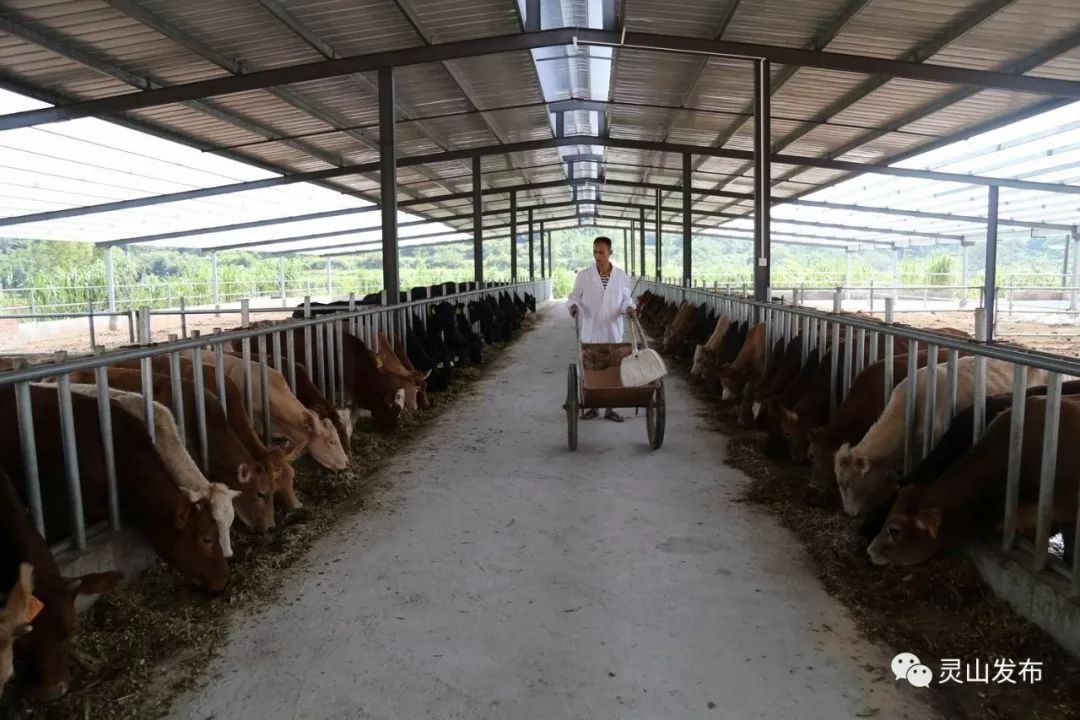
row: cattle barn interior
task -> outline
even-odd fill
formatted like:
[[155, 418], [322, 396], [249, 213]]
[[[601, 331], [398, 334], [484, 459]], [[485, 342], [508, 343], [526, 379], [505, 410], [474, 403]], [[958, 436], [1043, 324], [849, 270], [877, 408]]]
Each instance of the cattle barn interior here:
[[[1080, 4], [1073, 0], [693, 0], [5, 0], [0, 3], [0, 238], [93, 243], [104, 269], [105, 300], [1, 314], [0, 386], [0, 717], [21, 718], [844, 717], [1080, 717], [1080, 444], [1080, 362], [1072, 338], [1080, 286]], [[608, 238], [634, 301], [624, 340], [640, 327], [668, 369], [653, 391], [622, 387], [622, 351], [582, 350], [556, 276], [554, 244], [580, 230]], [[210, 274], [210, 301], [132, 307], [117, 296], [116, 255], [142, 247], [183, 249]], [[402, 272], [403, 249], [460, 245], [472, 261], [447, 282], [416, 286]], [[1035, 238], [1061, 254], [1060, 275], [1021, 282], [997, 273], [1001, 248]], [[218, 256], [237, 249], [279, 259], [276, 286], [228, 291]], [[902, 283], [905, 253], [931, 246], [957, 260], [960, 285]], [[777, 265], [774, 248], [836, 252], [836, 272], [812, 277]], [[325, 293], [286, 287], [285, 257], [325, 262]], [[585, 419], [601, 377], [607, 398], [646, 398], [617, 423]], [[334, 273], [334, 259], [376, 253], [381, 281], [369, 287]], [[711, 243], [745, 248], [741, 271], [721, 277], [699, 266]], [[25, 344], [24, 325], [78, 327], [75, 345]], [[853, 261], [886, 251], [891, 270], [865, 284], [853, 281]], [[1018, 316], [1062, 337], [1043, 343]]]

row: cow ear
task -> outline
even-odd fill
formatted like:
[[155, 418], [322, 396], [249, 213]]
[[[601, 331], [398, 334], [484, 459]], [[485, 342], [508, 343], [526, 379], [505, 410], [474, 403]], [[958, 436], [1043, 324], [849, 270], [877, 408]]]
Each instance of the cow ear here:
[[936, 540], [939, 532], [942, 517], [940, 508], [920, 508], [915, 515], [915, 523], [917, 527], [926, 531], [932, 539]]
[[864, 475], [868, 472], [870, 464], [869, 460], [866, 456], [858, 455], [852, 455], [852, 460], [854, 468], [859, 474]]
[[184, 528], [189, 521], [193, 506], [192, 503], [185, 500], [180, 500], [175, 504], [174, 515], [174, 527], [178, 529]]
[[237, 481], [241, 484], [247, 484], [251, 480], [252, 469], [248, 463], [241, 463], [237, 468]]
[[781, 411], [784, 418], [790, 422], [797, 422], [799, 418], [798, 414], [793, 411], [786, 408], [781, 407]]
[[111, 591], [125, 578], [122, 573], [114, 571], [107, 572], [86, 574], [72, 581], [75, 586], [75, 590], [71, 590], [72, 594], [87, 595], [101, 595]]
[[316, 416], [310, 411], [305, 411], [302, 422], [303, 428], [310, 433], [315, 433], [317, 426]]

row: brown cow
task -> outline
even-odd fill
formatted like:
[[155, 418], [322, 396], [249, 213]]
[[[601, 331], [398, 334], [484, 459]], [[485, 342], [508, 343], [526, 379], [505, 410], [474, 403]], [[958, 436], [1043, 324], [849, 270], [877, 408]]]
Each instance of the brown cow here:
[[[913, 565], [924, 561], [943, 549], [952, 549], [997, 528], [1001, 522], [1009, 451], [1012, 409], [1000, 414], [990, 423], [984, 436], [961, 460], [947, 470], [938, 481], [928, 486], [909, 486], [902, 488], [884, 526], [866, 551], [875, 564]], [[1077, 495], [1080, 482], [1080, 446], [1073, 440], [1080, 436], [1080, 395], [1062, 397], [1051, 519], [1062, 529], [1067, 551], [1071, 554], [1077, 514]], [[1018, 530], [1033, 527], [1039, 493], [1043, 436], [1047, 398], [1030, 396], [1026, 401], [1021, 457]]]
[[725, 336], [732, 325], [731, 319], [726, 316], [720, 316], [711, 335], [704, 345], [696, 346], [690, 373], [692, 377], [702, 378], [704, 372], [707, 356], [714, 355], [718, 352]]
[[767, 327], [765, 323], [759, 323], [750, 328], [738, 356], [730, 365], [716, 369], [716, 374], [720, 378], [722, 389], [722, 400], [739, 399], [747, 385], [759, 379], [764, 372], [766, 347], [766, 333]]
[[[220, 545], [218, 528], [208, 502], [203, 499], [193, 502], [158, 454], [141, 420], [114, 405], [112, 411], [116, 474], [122, 510], [158, 555], [193, 583], [217, 593], [225, 589], [230, 572]], [[57, 390], [41, 385], [31, 385], [30, 392], [47, 536], [51, 543], [69, 535], [72, 515], [67, 489], [60, 429], [60, 410]], [[74, 392], [71, 396], [84, 510], [87, 525], [107, 519], [107, 486], [97, 401]], [[23, 482], [24, 468], [17, 427], [14, 393], [9, 391], [0, 411], [0, 464], [17, 484]]]
[[11, 479], [0, 466], [0, 587], [10, 588], [20, 581], [22, 565], [28, 563], [34, 567], [34, 595], [44, 605], [33, 621], [33, 630], [15, 640], [15, 654], [22, 660], [27, 682], [35, 696], [43, 700], [54, 700], [65, 694], [70, 682], [70, 645], [76, 626], [75, 596], [102, 594], [111, 591], [124, 576], [117, 572], [95, 573], [73, 578], [62, 577], [50, 548], [31, 523], [24, 505]]
[[[152, 407], [155, 449], [180, 489], [193, 502], [206, 500], [218, 530], [218, 539], [225, 558], [232, 558], [231, 527], [235, 518], [233, 501], [240, 493], [221, 483], [212, 483], [206, 478], [181, 440], [179, 434], [179, 429], [169, 408], [155, 401]], [[110, 402], [114, 410], [119, 409], [137, 418], [145, 424], [147, 415], [144, 396], [138, 393], [109, 388]], [[73, 383], [70, 391], [92, 398], [97, 398], [98, 386], [91, 384]], [[53, 389], [57, 385], [43, 384]]]
[[305, 365], [299, 362], [295, 364], [295, 395], [302, 405], [313, 412], [324, 422], [330, 422], [338, 433], [339, 441], [347, 456], [351, 458], [351, 437], [352, 425], [329, 401], [320, 391], [313, 381]]
[[388, 337], [382, 332], [378, 332], [378, 339], [379, 345], [375, 360], [381, 372], [398, 378], [404, 385], [404, 403], [405, 409], [411, 412], [419, 411], [419, 394], [425, 383], [425, 377], [420, 373], [408, 370], [396, 355]]
[[424, 381], [420, 383], [417, 393], [417, 404], [420, 409], [424, 410], [430, 408], [431, 404], [427, 394], [426, 384], [426, 378], [431, 373], [430, 369], [427, 373], [420, 373], [409, 358], [404, 344], [400, 338], [395, 341], [394, 348], [394, 352], [402, 366], [409, 372], [419, 374]]
[[[845, 511], [851, 515], [858, 515], [877, 505], [886, 497], [902, 469], [905, 431], [906, 400], [913, 379], [908, 377], [898, 384], [881, 416], [855, 446], [845, 442], [837, 451], [834, 458], [835, 473]], [[956, 412], [962, 411], [974, 403], [975, 357], [969, 356], [957, 359]], [[985, 375], [987, 396], [1004, 393], [1012, 389], [1014, 368], [1012, 363], [988, 358]], [[941, 399], [934, 407], [933, 432], [935, 439], [943, 434], [950, 419], [946, 415], [945, 399], [948, 363], [936, 367], [936, 397]], [[916, 374], [916, 426], [913, 438], [916, 447], [921, 449], [925, 419], [924, 407], [928, 368], [923, 367]], [[1029, 367], [1027, 380], [1029, 385], [1043, 384], [1046, 372]]]
[[[885, 406], [884, 382], [885, 376], [885, 361], [881, 360], [872, 364], [857, 376], [847, 396], [826, 425], [804, 431], [797, 413], [785, 410], [786, 434], [789, 438], [797, 432], [804, 432], [808, 443], [807, 455], [811, 463], [811, 485], [822, 490], [834, 487], [836, 480], [833, 460], [836, 452], [844, 443], [857, 444], [882, 413]], [[907, 353], [894, 356], [892, 389], [907, 377], [908, 357]], [[918, 353], [917, 367], [926, 367], [928, 355], [924, 349]], [[948, 362], [948, 350], [938, 350], [938, 362]]]
[[[267, 367], [270, 413], [274, 435], [287, 438], [295, 443], [302, 443], [318, 463], [330, 469], [341, 470], [348, 467], [348, 459], [336, 428], [330, 420], [321, 418], [315, 413], [304, 407], [289, 388], [284, 376], [276, 370]], [[257, 416], [261, 413], [263, 401], [260, 381], [260, 364], [254, 360], [248, 362], [252, 383], [251, 391], [253, 412]], [[223, 357], [226, 376], [240, 387], [244, 381], [244, 359], [225, 353]]]
[[[241, 493], [234, 500], [236, 514], [245, 525], [259, 532], [274, 528], [274, 469], [264, 460], [256, 460], [232, 430], [216, 395], [205, 386], [203, 392], [209, 460], [208, 479], [215, 483], [220, 483]], [[195, 387], [193, 381], [181, 378], [182, 400], [187, 450], [194, 459], [200, 457], [197, 422], [195, 415]], [[108, 368], [107, 377], [110, 388], [142, 394], [141, 371], [122, 368]], [[153, 373], [152, 392], [155, 401], [165, 405], [172, 413], [176, 410], [169, 376]], [[97, 383], [94, 371], [72, 372], [70, 376], [73, 383]]]
[[[262, 443], [248, 419], [239, 387], [226, 376], [224, 380], [225, 396], [217, 398], [226, 412], [226, 422], [256, 462], [264, 463], [271, 476], [274, 492], [274, 499], [286, 510], [300, 509], [303, 505], [295, 495], [294, 484], [295, 473], [290, 463], [303, 449], [302, 445], [289, 442], [268, 448]], [[172, 378], [168, 356], [157, 356], [152, 359], [152, 371]], [[217, 387], [214, 364], [203, 363], [203, 378], [206, 387]], [[185, 380], [193, 381], [194, 369], [192, 361], [185, 358], [180, 358], [181, 375]], [[140, 370], [140, 360], [114, 364], [118, 368]]]
[[14, 642], [32, 631], [34, 608], [32, 603], [33, 583], [33, 567], [28, 563], [21, 563], [19, 570], [19, 576], [15, 584], [7, 594], [7, 599], [0, 613], [0, 694], [14, 672]]

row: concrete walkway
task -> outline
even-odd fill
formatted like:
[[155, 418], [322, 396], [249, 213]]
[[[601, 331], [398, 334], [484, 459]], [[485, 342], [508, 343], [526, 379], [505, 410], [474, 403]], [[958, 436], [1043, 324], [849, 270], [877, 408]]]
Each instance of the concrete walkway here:
[[643, 415], [619, 425], [598, 420], [582, 423], [579, 452], [568, 453], [563, 411], [567, 364], [575, 354], [572, 325], [560, 303], [545, 307], [543, 320], [454, 411], [428, 427], [413, 451], [396, 460], [383, 501], [395, 511], [365, 513], [343, 523], [312, 550], [309, 563], [284, 586], [286, 601], [237, 624], [204, 690], [176, 702], [175, 719], [508, 719], [512, 720], [721, 718], [810, 719], [936, 717], [922, 701], [925, 690], [894, 686], [886, 653], [860, 638], [840, 605], [822, 590], [796, 541], [766, 516], [736, 501], [746, 479], [723, 464], [724, 437], [701, 428], [699, 407], [680, 378], [669, 379], [667, 440], [660, 452], [648, 453]]

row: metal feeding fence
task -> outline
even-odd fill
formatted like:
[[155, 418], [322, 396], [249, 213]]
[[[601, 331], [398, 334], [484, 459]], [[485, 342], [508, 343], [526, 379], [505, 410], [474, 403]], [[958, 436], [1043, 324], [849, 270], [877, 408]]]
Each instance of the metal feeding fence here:
[[[936, 382], [925, 383], [923, 437], [916, 438], [918, 393], [909, 391], [905, 408], [903, 467], [907, 475], [935, 448], [935, 423], [933, 419], [941, 402], [949, 422], [956, 416], [957, 362], [960, 352], [974, 357], [974, 442], [980, 440], [992, 418], [987, 417], [987, 361], [992, 359], [1014, 364], [1005, 500], [1000, 545], [1005, 552], [1020, 551], [1027, 555], [1027, 565], [1034, 574], [1047, 570], [1069, 582], [1067, 592], [1073, 599], [1080, 598], [1080, 553], [1074, 553], [1070, 567], [1049, 553], [1059, 445], [1075, 440], [1059, 436], [1063, 378], [1080, 378], [1080, 361], [1049, 353], [984, 342], [985, 322], [977, 322], [976, 340], [893, 323], [892, 298], [886, 299], [886, 321], [834, 313], [778, 302], [762, 302], [712, 291], [641, 280], [639, 289], [652, 291], [671, 301], [687, 300], [705, 305], [736, 320], [766, 323], [768, 348], [779, 338], [791, 339], [801, 333], [806, 340], [802, 345], [803, 363], [812, 349], [837, 348], [844, 339], [843, 351], [831, 353], [830, 409], [834, 409], [843, 401], [864, 365], [876, 362], [879, 336], [883, 339], [884, 383], [886, 404], [892, 392], [894, 373], [894, 340], [907, 339], [907, 377], [915, 377], [919, 348], [927, 349], [926, 373], [936, 373], [939, 350], [948, 351], [945, 397], [938, 397]], [[1030, 368], [1046, 371], [1046, 400], [1034, 542], [1018, 536], [1021, 459], [1028, 374]], [[1076, 517], [1075, 540], [1080, 545], [1080, 517]]]
[[[383, 331], [392, 342], [407, 343], [405, 329], [412, 313], [426, 326], [428, 306], [447, 301], [464, 304], [465, 317], [469, 320], [468, 302], [507, 292], [520, 299], [528, 292], [540, 302], [551, 298], [551, 279], [480, 287], [470, 282], [471, 290], [392, 305], [354, 305], [344, 311], [312, 318], [310, 305], [305, 303], [306, 318], [203, 335], [194, 330], [190, 338], [149, 345], [149, 322], [140, 323], [140, 346], [105, 352], [99, 347], [93, 355], [34, 365], [18, 359], [13, 370], [0, 372], [0, 388], [13, 387], [26, 482], [25, 495], [32, 522], [43, 537], [47, 537], [30, 391], [31, 385], [54, 377], [59, 398], [60, 424], [72, 536], [54, 545], [54, 552], [85, 549], [88, 537], [121, 528], [107, 367], [137, 361], [141, 364], [146, 429], [155, 441], [152, 360], [160, 356], [169, 358], [172, 396], [180, 439], [186, 445], [184, 413], [194, 411], [199, 453], [195, 459], [204, 473], [209, 469], [209, 451], [203, 390], [209, 383], [224, 406], [226, 401], [224, 356], [229, 345], [240, 344], [243, 367], [242, 397], [249, 421], [260, 430], [265, 443], [271, 440], [271, 406], [267, 374], [271, 367], [284, 375], [291, 390], [296, 390], [297, 330], [302, 330], [305, 358], [316, 358], [311, 379], [335, 408], [345, 408], [344, 333], [349, 332], [371, 347], [378, 347], [378, 334]], [[83, 508], [70, 379], [70, 373], [93, 370], [96, 374], [98, 407], [108, 500], [108, 519], [88, 528]], [[184, 408], [180, 369], [181, 353], [192, 353], [194, 408]], [[253, 398], [254, 382], [260, 385], [261, 417], [256, 425]], [[204, 377], [204, 362], [214, 367], [214, 378]]]

